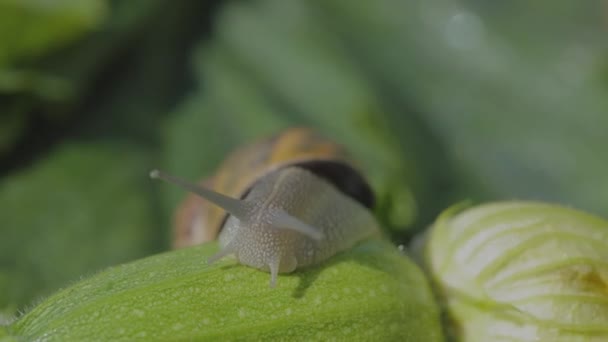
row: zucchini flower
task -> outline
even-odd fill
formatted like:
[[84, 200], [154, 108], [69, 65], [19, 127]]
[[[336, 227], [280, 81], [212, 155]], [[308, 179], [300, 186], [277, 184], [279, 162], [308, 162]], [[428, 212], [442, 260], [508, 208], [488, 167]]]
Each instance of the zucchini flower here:
[[478, 206], [461, 212], [457, 208], [449, 209], [438, 218], [425, 245], [425, 258], [435, 285], [446, 306], [451, 320], [453, 333], [463, 341], [608, 341], [608, 221], [583, 212], [555, 205], [531, 202], [504, 202]]

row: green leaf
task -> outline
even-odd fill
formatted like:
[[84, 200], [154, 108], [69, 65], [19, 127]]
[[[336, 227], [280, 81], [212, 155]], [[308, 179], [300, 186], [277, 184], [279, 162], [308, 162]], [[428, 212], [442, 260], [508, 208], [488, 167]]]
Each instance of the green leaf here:
[[13, 342], [17, 340], [9, 336], [8, 332], [6, 327], [1, 325], [1, 321], [0, 324], [0, 342]]
[[276, 288], [268, 288], [269, 274], [236, 263], [229, 259], [208, 266], [204, 260], [218, 249], [215, 243], [170, 252], [112, 268], [80, 282], [48, 298], [35, 308], [10, 325], [9, 330], [12, 336], [33, 340], [43, 338], [49, 341], [74, 341], [91, 339], [110, 340], [122, 339], [154, 341], [181, 340], [195, 340], [290, 339], [299, 340], [356, 339], [424, 341], [441, 341], [442, 336], [438, 312], [426, 280], [420, 270], [390, 244], [380, 241], [367, 241], [347, 252], [338, 255], [318, 267], [280, 276]]
[[69, 83], [57, 76], [48, 74], [32, 67], [42, 57], [58, 50], [97, 27], [104, 19], [108, 11], [107, 5], [104, 0], [88, 0], [82, 1], [64, 0], [45, 3], [29, 0], [0, 0], [0, 93], [12, 94], [22, 92], [29, 92], [48, 100], [56, 100], [66, 98], [72, 90]]
[[276, 134], [278, 130], [297, 122], [297, 118], [293, 113], [285, 112], [265, 91], [256, 81], [243, 72], [241, 63], [237, 58], [219, 44], [215, 44], [210, 47], [202, 49], [195, 57], [196, 66], [198, 67], [204, 94], [209, 102], [218, 109], [216, 115], [235, 133], [231, 134], [237, 138], [239, 143], [245, 143], [264, 135]]
[[0, 117], [0, 156], [5, 155], [13, 146], [20, 135], [23, 129], [26, 124], [27, 118], [16, 110], [4, 112], [2, 117]]
[[[143, 87], [130, 79], [138, 77], [139, 69], [150, 68], [141, 74], [151, 77], [142, 83], [147, 85], [156, 84], [164, 91], [162, 96], [148, 93], [138, 97], [133, 96], [133, 91], [128, 94], [130, 102], [138, 98], [156, 100], [151, 107], [159, 110], [158, 102], [173, 94], [172, 90], [177, 87], [165, 75], [181, 75], [172, 68], [163, 69], [154, 64], [178, 66], [180, 64], [165, 59], [167, 55], [175, 56], [183, 53], [174, 46], [182, 43], [179, 30], [166, 30], [175, 26], [171, 21], [176, 21], [174, 12], [189, 13], [183, 6], [173, 6], [171, 11], [165, 11], [162, 20], [156, 20], [155, 25], [161, 33], [154, 35], [155, 45], [151, 43], [136, 48], [134, 43], [140, 37], [145, 35], [145, 25], [158, 17], [164, 3], [160, 0], [131, 2], [113, 1], [110, 7], [100, 0], [73, 2], [65, 0], [51, 2], [47, 5], [31, 0], [16, 2], [12, 5], [20, 9], [16, 14], [18, 20], [3, 22], [1, 8], [10, 2], [0, 0], [0, 38], [4, 33], [2, 25], [25, 25], [31, 20], [37, 21], [26, 28], [15, 27], [11, 30], [27, 35], [29, 31], [41, 30], [45, 33], [34, 33], [41, 40], [45, 34], [49, 34], [48, 48], [40, 49], [37, 54], [27, 55], [25, 51], [12, 51], [26, 54], [17, 58], [13, 56], [0, 64], [0, 94], [8, 99], [0, 104], [0, 112], [10, 112], [11, 122], [0, 118], [0, 131], [10, 131], [0, 137], [0, 158], [10, 153], [13, 146], [19, 139], [26, 144], [37, 139], [27, 135], [28, 122], [36, 126], [48, 126], [49, 131], [61, 131], [76, 121], [75, 116], [91, 118], [102, 117], [96, 123], [97, 128], [109, 120], [114, 128], [123, 126], [121, 121], [107, 119], [108, 107], [114, 104], [113, 99], [108, 99], [108, 94], [119, 93], [123, 96], [133, 87], [140, 93]], [[89, 17], [77, 19], [78, 15], [93, 15], [94, 6], [102, 6], [98, 15], [83, 32], [73, 33], [82, 39], [70, 38], [65, 41], [56, 39], [52, 30], [44, 25], [57, 20], [63, 25], [64, 16], [74, 16], [74, 20], [94, 19]], [[129, 72], [120, 73], [121, 79], [109, 82], [120, 86], [109, 86], [113, 91], [107, 91], [101, 79], [111, 78], [119, 60], [132, 60], [124, 57], [129, 49], [140, 52], [142, 62], [134, 61], [135, 67], [128, 67]], [[120, 103], [128, 115], [119, 114], [118, 118], [127, 118], [131, 135], [146, 123], [133, 108], [139, 105], [131, 102], [128, 106]], [[3, 50], [3, 43], [9, 44], [18, 34], [11, 33], [11, 39], [0, 41], [0, 55]], [[150, 108], [141, 108], [142, 112], [150, 113]], [[159, 51], [171, 51], [166, 54], [156, 53]], [[150, 46], [154, 46], [158, 49], [151, 51]], [[162, 69], [167, 72], [151, 72]], [[21, 124], [15, 128], [15, 120]], [[96, 109], [104, 112], [101, 116]], [[191, 26], [181, 22], [186, 28]], [[139, 125], [130, 125], [137, 121]], [[161, 87], [166, 86], [171, 92]]]
[[[379, 0], [365, 1], [329, 0], [316, 1], [328, 26], [339, 33], [351, 53], [367, 71], [376, 75], [377, 84], [394, 90], [396, 98], [414, 102], [420, 109], [420, 116], [437, 134], [455, 166], [460, 198], [492, 199], [513, 198], [551, 200], [607, 215], [608, 192], [596, 190], [608, 188], [608, 164], [603, 156], [607, 140], [605, 130], [608, 125], [608, 101], [603, 86], [593, 80], [599, 61], [606, 59], [595, 44], [584, 44], [579, 38], [585, 34], [571, 33], [570, 39], [549, 30], [560, 43], [561, 48], [539, 60], [531, 57], [518, 41], [508, 39], [492, 29], [492, 23], [461, 4], [446, 2]], [[535, 15], [533, 25], [544, 22], [550, 11], [564, 6], [548, 1], [525, 7], [543, 6]], [[577, 17], [596, 19], [602, 8], [597, 0], [577, 7], [586, 12], [576, 13]], [[543, 35], [528, 25], [523, 34], [533, 44], [544, 44]], [[508, 22], [519, 21], [524, 10], [520, 9]], [[572, 15], [569, 10], [563, 10], [561, 23]], [[504, 14], [510, 5], [502, 5], [500, 12]]]
[[162, 235], [154, 229], [156, 220], [150, 198], [146, 176], [149, 168], [143, 152], [128, 145], [72, 143], [60, 146], [44, 159], [17, 174], [3, 178], [0, 184], [0, 207], [2, 211], [2, 235], [0, 245], [0, 310], [11, 312], [31, 302], [34, 298], [47, 294], [85, 274], [116, 263], [132, 260], [158, 249], [158, 242]]
[[97, 25], [106, 13], [106, 2], [102, 0], [64, 0], [48, 2], [29, 0], [0, 0], [0, 71], [7, 62], [12, 62], [20, 58], [30, 59], [57, 48], [74, 39]]

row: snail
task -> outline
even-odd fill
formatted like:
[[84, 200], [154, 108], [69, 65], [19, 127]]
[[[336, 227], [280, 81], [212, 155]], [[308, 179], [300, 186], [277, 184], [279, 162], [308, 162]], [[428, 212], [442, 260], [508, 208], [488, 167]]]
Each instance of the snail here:
[[[207, 261], [211, 263], [231, 254], [235, 255], [239, 263], [271, 273], [270, 286], [275, 287], [278, 274], [291, 272], [299, 268], [315, 265], [342, 251], [349, 249], [359, 242], [380, 234], [379, 226], [370, 209], [374, 201], [371, 188], [353, 165], [342, 147], [306, 128], [292, 128], [272, 137], [257, 142], [239, 149], [229, 156], [212, 179], [200, 185], [154, 170], [150, 173], [151, 177], [174, 183], [207, 201], [203, 202], [190, 196], [182, 207], [184, 211], [178, 215], [176, 230], [176, 246], [180, 247], [218, 238], [221, 250]], [[190, 223], [184, 217], [190, 217], [195, 208], [200, 212]], [[189, 241], [187, 237], [195, 237], [194, 241]]]

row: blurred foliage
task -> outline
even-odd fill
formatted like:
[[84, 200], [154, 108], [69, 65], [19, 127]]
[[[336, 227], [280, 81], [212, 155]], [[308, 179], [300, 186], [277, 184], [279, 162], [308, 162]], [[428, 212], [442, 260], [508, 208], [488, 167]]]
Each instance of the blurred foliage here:
[[18, 98], [25, 92], [45, 100], [50, 100], [65, 96], [66, 84], [59, 79], [40, 71], [31, 70], [31, 62], [63, 46], [68, 42], [84, 34], [97, 25], [104, 17], [106, 12], [105, 3], [99, 0], [81, 1], [58, 1], [44, 5], [33, 1], [1, 0], [0, 5], [0, 99], [6, 99], [14, 104], [2, 106], [3, 114], [0, 120], [0, 157], [5, 154], [20, 136], [25, 126], [27, 118], [24, 112], [30, 105], [27, 100]]
[[[0, 133], [4, 142], [8, 134], [16, 136], [5, 145], [13, 147], [0, 154], [4, 177], [0, 185], [0, 204], [3, 222], [0, 233], [0, 311], [11, 313], [36, 299], [84, 275], [108, 266], [145, 256], [165, 248], [168, 244], [167, 218], [161, 214], [147, 178], [148, 171], [156, 165], [154, 152], [158, 147], [158, 118], [172, 106], [188, 79], [185, 68], [191, 36], [200, 30], [198, 9], [205, 7], [191, 1], [175, 7], [169, 2], [153, 1], [111, 2], [111, 12], [98, 31], [66, 48], [31, 62], [30, 67], [38, 73], [52, 72], [60, 77], [73, 91], [70, 96], [49, 102], [21, 93], [0, 94], [5, 101], [0, 102]], [[159, 32], [151, 38], [145, 28], [153, 24]], [[54, 194], [64, 200], [55, 201]]]
[[[184, 193], [168, 187], [153, 193], [143, 185], [148, 170], [155, 165], [191, 180], [208, 175], [234, 146], [291, 125], [309, 125], [348, 146], [367, 174], [378, 195], [378, 215], [396, 242], [404, 242], [423, 228], [447, 205], [463, 198], [481, 200], [513, 198], [551, 200], [608, 216], [608, 158], [603, 150], [608, 142], [608, 97], [606, 93], [606, 1], [554, 1], [497, 3], [477, 0], [403, 1], [292, 0], [224, 1], [214, 15], [212, 33], [207, 28], [212, 4], [195, 1], [69, 1], [49, 2], [0, 0], [0, 38], [0, 63], [0, 165], [4, 174], [0, 191], [0, 215], [5, 223], [0, 227], [0, 297], [0, 307], [9, 312], [89, 271], [158, 251], [168, 245], [171, 212]], [[12, 31], [34, 37], [19, 44]], [[133, 209], [124, 212], [122, 199], [131, 199]], [[112, 188], [116, 188], [115, 198], [100, 199]], [[117, 183], [102, 186], [108, 172]], [[55, 215], [44, 215], [47, 202]], [[46, 281], [43, 275], [62, 268]], [[77, 209], [81, 222], [69, 216]], [[68, 247], [79, 246], [80, 252], [68, 252]]]
[[5, 177], [0, 184], [0, 201], [4, 213], [2, 238], [0, 242], [0, 307], [16, 309], [31, 298], [31, 294], [48, 293], [48, 289], [55, 289], [91, 270], [138, 257], [152, 250], [158, 239], [149, 228], [155, 225], [154, 209], [149, 200], [153, 193], [146, 189], [146, 184], [139, 165], [145, 162], [140, 151], [129, 146], [80, 143], [58, 147], [45, 159], [18, 174]]
[[51, 50], [59, 48], [67, 42], [84, 33], [102, 20], [107, 10], [104, 0], [66, 0], [43, 3], [39, 1], [25, 0], [1, 0], [0, 5], [0, 11], [2, 18], [0, 22], [1, 43], [0, 56], [0, 66], [23, 58], [30, 59], [38, 57]]
[[[3, 114], [0, 118], [0, 157], [12, 160], [22, 157], [18, 153], [22, 147], [34, 144], [43, 145], [49, 140], [57, 140], [80, 119], [97, 116], [108, 118], [107, 107], [103, 113], [93, 114], [87, 113], [100, 102], [106, 105], [113, 100], [104, 98], [126, 96], [128, 92], [108, 90], [108, 80], [120, 71], [121, 61], [127, 57], [134, 58], [146, 50], [145, 28], [155, 21], [161, 29], [170, 28], [157, 35], [159, 51], [163, 52], [146, 64], [151, 64], [168, 55], [181, 56], [184, 52], [173, 44], [179, 45], [185, 38], [183, 31], [193, 28], [184, 21], [183, 14], [194, 6], [172, 6], [159, 0], [126, 2], [122, 1], [61, 1], [57, 2], [13, 1], [0, 1], [7, 7], [7, 11], [0, 10], [0, 37], [11, 37], [6, 39], [0, 39], [0, 57], [0, 104]], [[153, 80], [175, 71], [175, 67], [168, 67], [157, 73], [145, 72]], [[160, 96], [165, 97], [173, 93], [164, 90]], [[123, 105], [118, 110], [128, 112], [129, 108]], [[173, 25], [176, 20], [183, 22], [183, 26]], [[166, 42], [166, 36], [172, 34], [171, 42]], [[143, 96], [139, 96], [139, 104], [147, 99]], [[132, 72], [125, 72], [127, 81]], [[129, 82], [119, 82], [130, 88]], [[136, 66], [135, 72], [144, 66]], [[4, 16], [14, 18], [8, 21]], [[137, 53], [131, 52], [137, 48]]]

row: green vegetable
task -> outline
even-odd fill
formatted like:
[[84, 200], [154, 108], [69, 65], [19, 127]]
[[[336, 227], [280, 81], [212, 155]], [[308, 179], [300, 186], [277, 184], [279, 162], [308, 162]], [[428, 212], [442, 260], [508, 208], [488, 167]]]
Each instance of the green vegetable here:
[[15, 341], [14, 339], [9, 336], [6, 327], [0, 325], [0, 342], [10, 342]]
[[504, 202], [483, 205], [455, 214], [457, 208], [446, 211], [433, 226], [427, 245], [426, 258], [433, 279], [446, 303], [457, 333], [465, 341], [604, 341], [608, 340], [608, 222], [580, 211], [553, 205], [530, 202]]
[[422, 272], [388, 242], [373, 240], [362, 243], [348, 252], [340, 254], [318, 267], [279, 277], [277, 287], [273, 289], [268, 287], [268, 274], [236, 263], [229, 259], [208, 266], [204, 259], [217, 251], [217, 243], [212, 243], [158, 255], [109, 269], [63, 290], [45, 300], [31, 311], [18, 319], [7, 328], [12, 337], [30, 340], [43, 339], [49, 341], [115, 340], [122, 339], [151, 341], [184, 340], [288, 339], [303, 340], [319, 340], [357, 338], [381, 340], [442, 341], [442, 335], [437, 307]]

